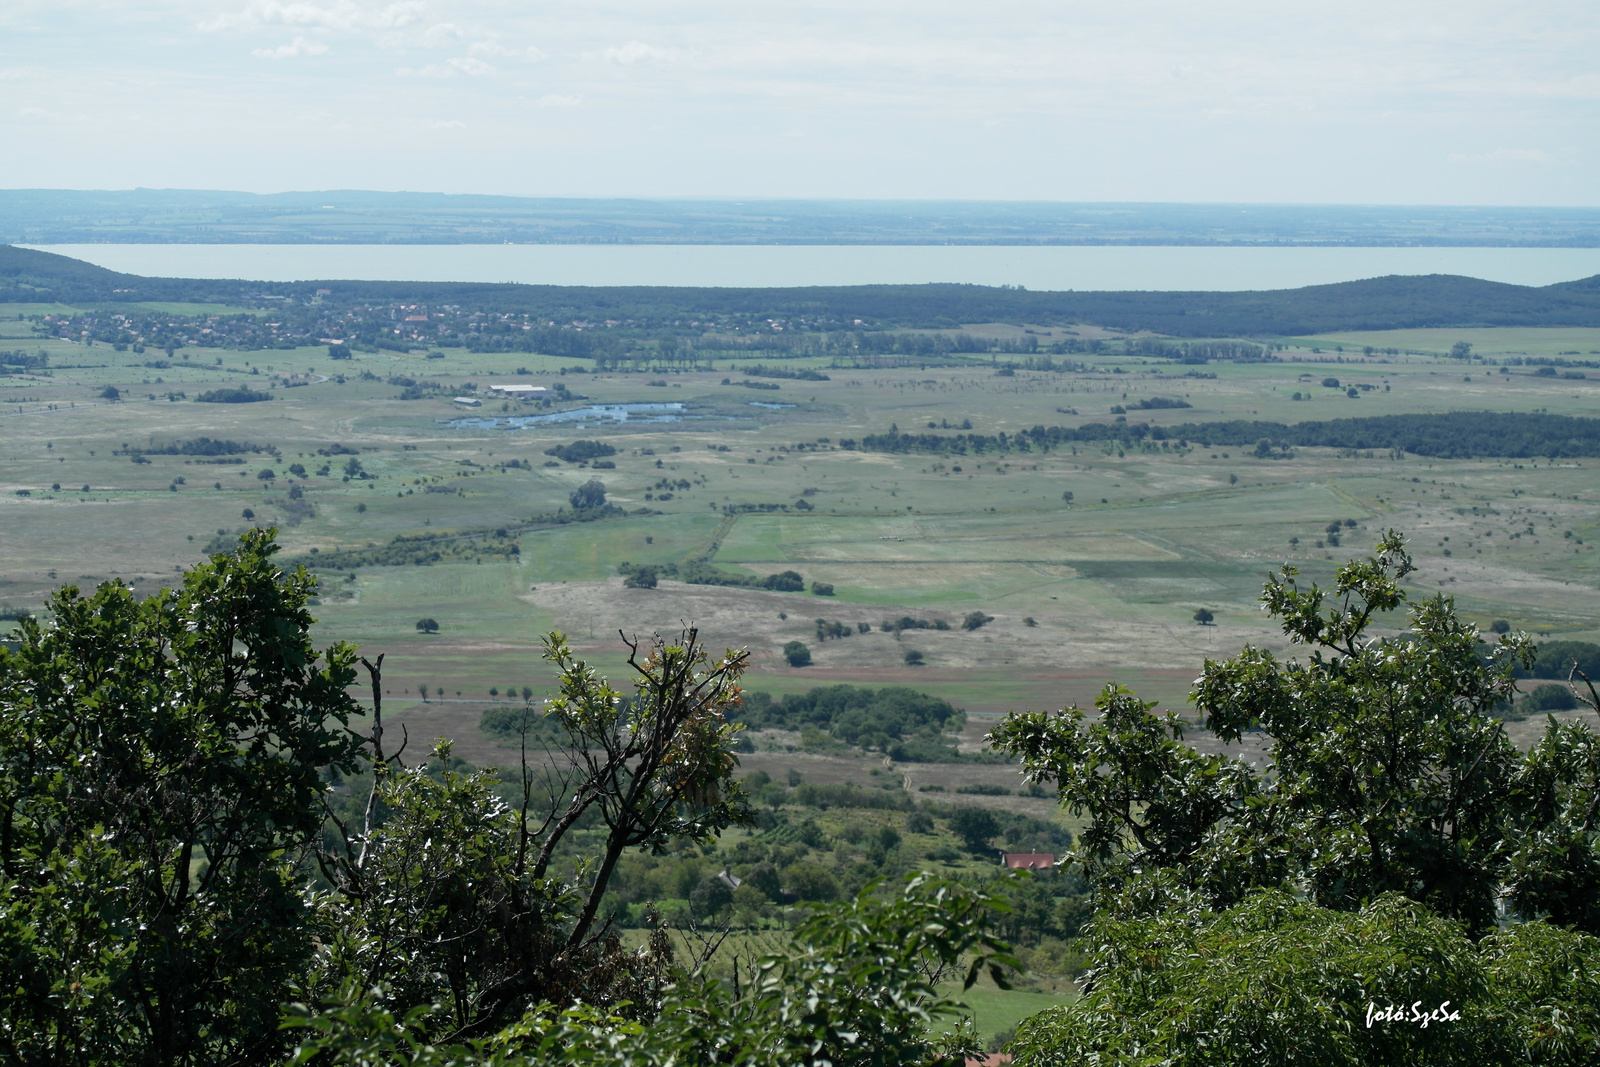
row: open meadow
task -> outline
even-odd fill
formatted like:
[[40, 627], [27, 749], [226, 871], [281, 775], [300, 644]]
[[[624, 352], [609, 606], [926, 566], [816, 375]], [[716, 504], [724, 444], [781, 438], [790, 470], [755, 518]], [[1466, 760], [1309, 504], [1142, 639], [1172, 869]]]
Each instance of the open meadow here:
[[[1114, 406], [1156, 425], [1244, 418], [1285, 422], [1395, 413], [1487, 410], [1593, 414], [1600, 405], [1600, 374], [1571, 379], [1419, 355], [1377, 356], [1300, 341], [1274, 362], [1183, 367], [1150, 358], [1090, 357], [1071, 371], [998, 371], [990, 358], [941, 366], [841, 368], [800, 360], [827, 380], [748, 378], [739, 358], [687, 373], [587, 373], [583, 362], [517, 354], [381, 353], [334, 363], [325, 348], [253, 352], [190, 348], [168, 359], [34, 337], [27, 319], [0, 324], [0, 343], [48, 352], [50, 373], [0, 378], [0, 450], [5, 458], [0, 605], [35, 610], [52, 586], [119, 578], [153, 589], [251, 523], [279, 525], [286, 558], [312, 563], [322, 577], [321, 633], [390, 654], [385, 679], [413, 717], [462, 730], [494, 691], [544, 684], [539, 636], [556, 627], [612, 672], [623, 667], [618, 631], [644, 635], [697, 625], [712, 644], [750, 647], [752, 687], [787, 692], [838, 681], [908, 684], [945, 696], [979, 716], [1087, 700], [1111, 679], [1177, 707], [1204, 658], [1282, 639], [1254, 604], [1267, 570], [1290, 562], [1320, 580], [1391, 525], [1412, 536], [1418, 591], [1443, 590], [1484, 626], [1497, 617], [1545, 635], [1584, 639], [1598, 633], [1595, 460], [1436, 459], [1301, 447], [1289, 458], [1257, 458], [1250, 449], [1082, 444], [1042, 451], [960, 456], [875, 452], [848, 445], [868, 434], [965, 426], [984, 434], [1112, 422]], [[799, 571], [808, 592], [686, 584], [664, 575], [656, 589], [624, 589], [619, 563], [666, 566], [698, 559], [744, 577]], [[420, 535], [447, 547], [430, 565], [356, 565], [349, 552]], [[621, 514], [601, 522], [550, 524], [575, 488], [596, 476]], [[1542, 344], [1537, 331], [1455, 330], [1481, 353]], [[546, 450], [583, 438], [615, 447], [603, 468], [551, 458]], [[160, 455], [163, 446], [204, 437], [262, 449], [227, 455]], [[542, 408], [488, 394], [498, 383], [544, 384], [558, 400]], [[245, 386], [272, 397], [267, 403], [196, 403], [205, 390]], [[1545, 348], [1600, 349], [1600, 331], [1560, 330]], [[791, 640], [809, 645], [811, 665], [790, 668], [780, 650]], [[442, 386], [405, 400], [399, 379]], [[818, 622], [842, 622], [845, 635], [817, 640]], [[993, 618], [974, 630], [961, 625], [972, 611]], [[1331, 522], [1342, 523], [1339, 548], [1325, 542]], [[1154, 397], [1187, 406], [1136, 410]], [[904, 616], [932, 629], [883, 627]], [[422, 617], [438, 620], [437, 634], [417, 632]]]

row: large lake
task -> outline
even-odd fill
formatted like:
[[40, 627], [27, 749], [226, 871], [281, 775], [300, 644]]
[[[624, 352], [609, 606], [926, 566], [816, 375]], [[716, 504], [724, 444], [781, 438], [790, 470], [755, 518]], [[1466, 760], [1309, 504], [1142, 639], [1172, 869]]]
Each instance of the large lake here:
[[125, 273], [163, 277], [234, 278], [267, 281], [331, 279], [484, 282], [601, 286], [624, 285], [774, 287], [944, 282], [1020, 286], [1040, 290], [1244, 290], [1289, 288], [1395, 274], [1454, 274], [1527, 285], [1546, 285], [1600, 274], [1600, 248], [1133, 247], [1075, 246], [477, 245], [150, 245], [90, 244], [37, 246]]

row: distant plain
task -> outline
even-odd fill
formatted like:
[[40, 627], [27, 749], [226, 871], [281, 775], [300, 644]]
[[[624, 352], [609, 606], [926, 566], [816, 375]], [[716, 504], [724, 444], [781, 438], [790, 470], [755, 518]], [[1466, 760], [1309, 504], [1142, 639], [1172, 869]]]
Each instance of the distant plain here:
[[[711, 644], [751, 648], [751, 687], [783, 692], [831, 682], [908, 684], [949, 698], [978, 716], [1085, 701], [1111, 680], [1178, 708], [1203, 661], [1251, 643], [1285, 647], [1254, 602], [1267, 571], [1290, 562], [1321, 581], [1392, 525], [1412, 537], [1415, 595], [1445, 591], [1480, 625], [1499, 617], [1545, 635], [1582, 639], [1600, 637], [1600, 483], [1591, 460], [1440, 460], [1299, 448], [1292, 459], [1258, 459], [1241, 449], [1127, 450], [1097, 446], [957, 458], [841, 449], [840, 439], [970, 420], [975, 433], [1110, 420], [1109, 408], [1160, 395], [1192, 406], [1136, 413], [1155, 424], [1238, 418], [1289, 421], [1387, 413], [1492, 410], [1594, 415], [1600, 406], [1600, 372], [1572, 380], [1436, 357], [1461, 339], [1485, 357], [1600, 351], [1600, 330], [1453, 330], [1295, 339], [1279, 362], [1187, 368], [1129, 357], [1088, 357], [1083, 370], [997, 375], [988, 357], [942, 368], [852, 369], [799, 360], [829, 377], [758, 392], [721, 383], [755, 359], [718, 359], [714, 369], [675, 374], [567, 374], [582, 362], [516, 354], [364, 354], [334, 367], [324, 347], [259, 353], [190, 348], [170, 360], [36, 337], [24, 318], [0, 323], [0, 346], [47, 350], [52, 373], [0, 379], [1, 606], [36, 610], [52, 586], [120, 578], [151, 590], [253, 521], [279, 524], [286, 559], [386, 542], [399, 535], [494, 529], [560, 509], [576, 485], [597, 475], [628, 518], [519, 531], [520, 558], [323, 571], [319, 633], [389, 654], [385, 678], [397, 707], [420, 731], [458, 734], [467, 758], [496, 756], [473, 728], [492, 688], [542, 687], [551, 675], [539, 658], [539, 635], [558, 626], [609, 672], [624, 671], [618, 631], [641, 635], [698, 625]], [[491, 382], [565, 383], [592, 402], [682, 402], [681, 422], [498, 429], [451, 425], [466, 416], [514, 414], [511, 400], [468, 410], [449, 399], [401, 400], [387, 378], [400, 374], [486, 389]], [[702, 556], [740, 575], [792, 569], [835, 588], [833, 597], [662, 582], [656, 590], [623, 589], [618, 563], [678, 563]], [[201, 435], [276, 448], [234, 465], [128, 452]], [[556, 462], [544, 450], [582, 436], [616, 446], [613, 470]], [[192, 397], [221, 383], [270, 389], [271, 403], [197, 404]], [[374, 481], [315, 474], [333, 444], [354, 450]], [[791, 669], [779, 652], [792, 639], [810, 644], [814, 665]], [[952, 627], [884, 633], [882, 623], [906, 615]], [[1330, 522], [1349, 520], [1340, 547], [1313, 548]], [[852, 636], [818, 641], [817, 620], [847, 623]], [[1320, 383], [1327, 377], [1373, 386], [1356, 399]], [[994, 617], [974, 632], [959, 627], [972, 610]], [[419, 617], [438, 619], [438, 635], [416, 632]], [[727, 515], [736, 504], [787, 510]], [[1196, 626], [1196, 609], [1215, 612], [1216, 625]], [[925, 666], [907, 667], [905, 651], [921, 651]], [[1361, 354], [1377, 344], [1402, 354]]]

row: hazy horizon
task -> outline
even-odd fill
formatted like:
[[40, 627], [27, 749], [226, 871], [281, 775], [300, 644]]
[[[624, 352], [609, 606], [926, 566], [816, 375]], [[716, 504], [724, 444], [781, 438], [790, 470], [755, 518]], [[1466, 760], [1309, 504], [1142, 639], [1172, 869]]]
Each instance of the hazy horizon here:
[[1195, 6], [1164, 0], [1127, 4], [810, 3], [755, 10], [710, 0], [664, 8], [635, 0], [529, 8], [494, 0], [15, 0], [0, 10], [0, 131], [12, 146], [0, 182], [9, 188], [390, 189], [553, 197], [965, 200], [1013, 202], [1598, 205], [1600, 8], [1562, 0], [1517, 6], [1479, 2], [1292, 8], [1244, 1]]

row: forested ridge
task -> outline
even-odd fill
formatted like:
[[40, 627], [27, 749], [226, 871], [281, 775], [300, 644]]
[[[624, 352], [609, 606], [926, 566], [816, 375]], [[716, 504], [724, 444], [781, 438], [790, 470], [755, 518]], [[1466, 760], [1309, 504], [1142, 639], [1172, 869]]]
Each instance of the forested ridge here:
[[496, 313], [521, 313], [562, 324], [574, 319], [629, 320], [654, 328], [690, 317], [728, 317], [759, 322], [768, 316], [790, 321], [802, 329], [849, 329], [860, 319], [872, 326], [954, 327], [964, 323], [1000, 321], [1063, 325], [1078, 322], [1180, 337], [1287, 336], [1336, 331], [1452, 326], [1600, 326], [1600, 276], [1542, 287], [1527, 287], [1449, 275], [1399, 276], [1264, 292], [1046, 292], [952, 284], [779, 288], [581, 287], [462, 283], [415, 283], [325, 280], [286, 283], [148, 278], [118, 273], [52, 253], [0, 245], [0, 302], [58, 302], [70, 305], [176, 301], [282, 307], [284, 299], [342, 305], [403, 304], [446, 305]]

